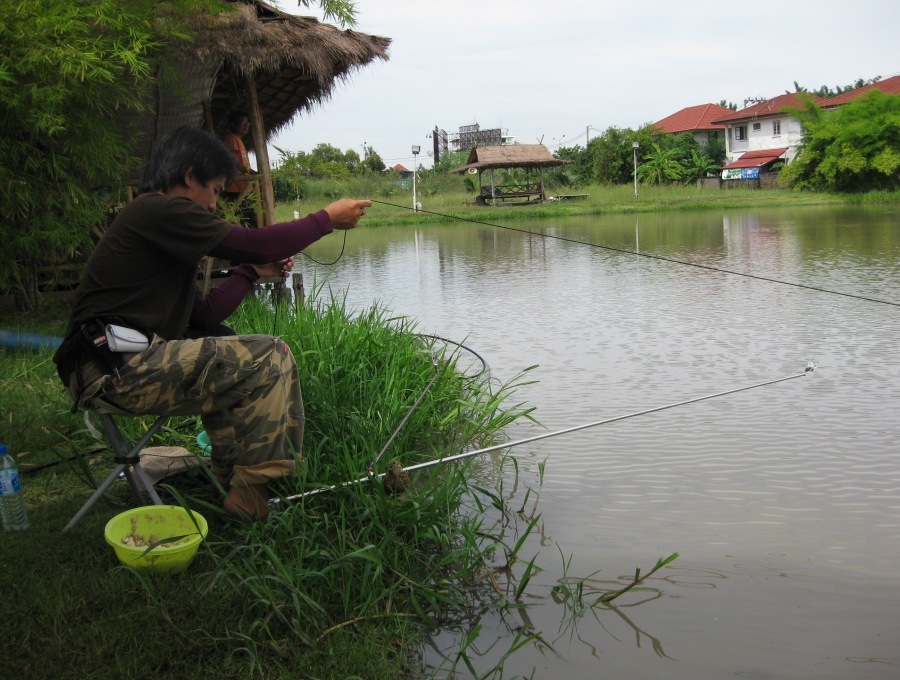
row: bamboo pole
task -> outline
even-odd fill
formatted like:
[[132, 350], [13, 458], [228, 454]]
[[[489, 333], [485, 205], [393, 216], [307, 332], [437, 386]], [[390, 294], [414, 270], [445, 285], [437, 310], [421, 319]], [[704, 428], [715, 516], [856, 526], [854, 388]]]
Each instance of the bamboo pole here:
[[215, 127], [213, 119], [210, 101], [207, 99], [202, 102], [204, 117], [205, 126], [207, 131], [215, 135]]
[[262, 202], [263, 214], [263, 224], [267, 225], [275, 223], [275, 203], [271, 172], [266, 144], [265, 128], [256, 88], [255, 78], [252, 74], [247, 76], [247, 84], [253, 142], [259, 175], [258, 187], [258, 193]]

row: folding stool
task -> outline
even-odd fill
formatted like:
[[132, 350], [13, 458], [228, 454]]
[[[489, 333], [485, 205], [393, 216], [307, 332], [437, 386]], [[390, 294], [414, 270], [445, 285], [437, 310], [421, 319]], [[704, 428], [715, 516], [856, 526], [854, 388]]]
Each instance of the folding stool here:
[[139, 503], [143, 502], [141, 489], [145, 490], [154, 504], [161, 506], [162, 502], [149, 478], [140, 465], [140, 453], [147, 443], [165, 423], [169, 416], [160, 416], [134, 445], [130, 445], [111, 413], [100, 413], [99, 416], [109, 443], [115, 454], [114, 460], [116, 464], [114, 469], [64, 528], [64, 532], [75, 526], [120, 475], [124, 474], [130, 485], [133, 492]]

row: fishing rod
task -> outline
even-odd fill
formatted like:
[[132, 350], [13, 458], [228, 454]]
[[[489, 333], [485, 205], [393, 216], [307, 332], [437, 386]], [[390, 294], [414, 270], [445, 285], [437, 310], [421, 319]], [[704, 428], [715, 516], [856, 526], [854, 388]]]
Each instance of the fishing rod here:
[[[435, 212], [418, 208], [414, 211], [440, 217], [478, 224], [540, 237], [593, 247], [623, 254], [634, 255], [670, 263], [693, 267], [715, 272], [728, 274], [809, 290], [876, 303], [900, 307], [900, 302], [890, 301], [793, 282], [732, 270], [655, 255], [640, 252], [561, 236], [545, 234], [470, 218]], [[373, 199], [369, 199], [374, 203], [413, 211], [411, 207]]]
[[[416, 464], [403, 469], [406, 473], [427, 468], [529, 443], [619, 421], [732, 394], [803, 377], [813, 372], [817, 366], [816, 362], [810, 360], [803, 372], [783, 377], [670, 404], [610, 418], [537, 435], [510, 442], [506, 442], [479, 449]], [[276, 507], [285, 502], [291, 502], [384, 478], [387, 473], [372, 474], [353, 480], [281, 498], [274, 498], [268, 501], [269, 507]]]

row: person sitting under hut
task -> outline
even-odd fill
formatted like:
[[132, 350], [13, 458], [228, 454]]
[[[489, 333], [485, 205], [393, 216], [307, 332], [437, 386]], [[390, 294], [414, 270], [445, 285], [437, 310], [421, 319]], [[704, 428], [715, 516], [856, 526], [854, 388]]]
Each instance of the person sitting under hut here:
[[[372, 201], [341, 199], [302, 219], [249, 230], [216, 216], [216, 198], [238, 170], [230, 152], [218, 138], [198, 128], [180, 127], [163, 138], [153, 152], [140, 182], [140, 194], [120, 212], [91, 254], [78, 287], [64, 340], [54, 357], [60, 377], [78, 407], [136, 415], [199, 415], [212, 443], [211, 469], [228, 488], [222, 506], [231, 514], [259, 519], [268, 513], [269, 482], [295, 474], [301, 455], [304, 426], [304, 411], [296, 363], [290, 349], [280, 339], [267, 335], [217, 335], [215, 329], [235, 310], [261, 276], [286, 276], [293, 266], [293, 255], [333, 231], [354, 229]], [[221, 285], [202, 298], [196, 286], [197, 264], [204, 255], [241, 262]], [[133, 353], [110, 352], [105, 332], [108, 323], [140, 331], [149, 339], [147, 348]], [[188, 327], [208, 334], [204, 337], [184, 338]]]
[[[238, 167], [238, 174], [256, 174], [250, 165], [248, 153], [243, 141], [250, 129], [250, 121], [248, 115], [243, 110], [235, 110], [228, 116], [228, 124], [229, 132], [224, 139], [225, 146], [229, 149]], [[236, 211], [242, 225], [249, 227], [257, 227], [257, 221], [255, 203], [253, 196], [257, 183], [236, 179], [227, 183], [221, 197]]]

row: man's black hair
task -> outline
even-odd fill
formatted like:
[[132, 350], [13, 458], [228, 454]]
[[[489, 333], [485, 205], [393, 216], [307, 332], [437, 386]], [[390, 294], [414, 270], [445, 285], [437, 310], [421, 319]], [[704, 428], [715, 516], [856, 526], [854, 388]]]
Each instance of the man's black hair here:
[[141, 178], [139, 192], [166, 191], [175, 186], [185, 186], [185, 174], [191, 168], [197, 181], [204, 185], [218, 177], [224, 177], [227, 183], [239, 172], [237, 166], [231, 153], [217, 137], [199, 128], [183, 125], [164, 136], [153, 151]]

